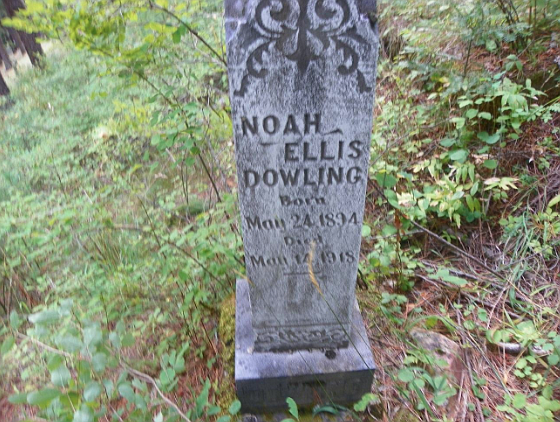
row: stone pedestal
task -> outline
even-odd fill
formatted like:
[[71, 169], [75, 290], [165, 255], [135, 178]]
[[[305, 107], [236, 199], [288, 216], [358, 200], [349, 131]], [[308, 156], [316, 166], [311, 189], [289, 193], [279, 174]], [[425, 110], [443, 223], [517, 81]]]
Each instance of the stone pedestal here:
[[362, 396], [370, 391], [375, 367], [364, 324], [356, 302], [353, 310], [352, 329], [349, 339], [349, 347], [340, 349], [332, 348], [305, 350], [299, 350], [291, 352], [254, 352], [255, 335], [252, 326], [251, 306], [249, 296], [249, 286], [247, 280], [237, 280], [236, 297], [236, 333], [235, 356], [235, 377], [237, 393], [242, 405], [242, 412], [257, 413], [286, 409], [286, 397], [292, 397], [300, 407], [310, 407], [316, 404], [334, 402], [338, 404], [351, 404], [359, 400]]

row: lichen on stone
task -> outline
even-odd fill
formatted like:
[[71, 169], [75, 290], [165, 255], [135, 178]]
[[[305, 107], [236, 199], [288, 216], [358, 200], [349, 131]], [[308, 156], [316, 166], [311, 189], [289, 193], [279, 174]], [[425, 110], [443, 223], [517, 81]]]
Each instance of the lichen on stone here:
[[223, 378], [220, 386], [222, 390], [217, 399], [217, 405], [226, 411], [231, 403], [236, 399], [234, 376], [235, 358], [235, 295], [231, 295], [221, 303], [218, 327], [218, 335], [220, 343], [220, 349], [223, 371]]

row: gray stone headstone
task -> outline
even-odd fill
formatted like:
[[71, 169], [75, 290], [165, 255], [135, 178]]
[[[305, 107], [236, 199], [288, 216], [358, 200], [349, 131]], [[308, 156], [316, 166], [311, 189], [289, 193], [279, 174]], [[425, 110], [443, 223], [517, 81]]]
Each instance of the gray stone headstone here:
[[375, 13], [375, 0], [226, 0], [226, 30], [231, 107], [235, 139], [240, 203], [253, 336], [251, 352], [262, 353], [315, 349], [337, 349], [349, 346], [353, 329], [356, 281], [369, 159], [378, 41]]

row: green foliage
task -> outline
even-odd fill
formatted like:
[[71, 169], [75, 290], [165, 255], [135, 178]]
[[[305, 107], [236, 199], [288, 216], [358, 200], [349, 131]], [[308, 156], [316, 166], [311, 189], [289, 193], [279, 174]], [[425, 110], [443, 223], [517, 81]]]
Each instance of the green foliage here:
[[371, 393], [367, 393], [356, 403], [355, 403], [353, 407], [354, 411], [359, 412], [364, 412], [367, 408], [368, 405], [375, 402], [379, 402], [380, 400], [379, 396]]
[[[40, 415], [54, 421], [95, 421], [106, 417], [130, 420], [152, 420], [154, 408], [162, 409], [153, 420], [178, 420], [180, 407], [191, 409], [184, 415], [193, 420], [215, 418], [223, 411], [212, 403], [219, 385], [208, 381], [201, 386], [194, 379], [192, 403], [178, 403], [176, 408], [153, 391], [173, 394], [185, 380], [186, 361], [210, 368], [215, 361], [214, 326], [210, 323], [220, 302], [231, 293], [235, 272], [241, 272], [240, 257], [241, 241], [236, 225], [236, 198], [227, 192], [226, 179], [232, 175], [231, 163], [217, 161], [216, 148], [223, 152], [231, 131], [225, 108], [223, 49], [211, 59], [212, 49], [199, 50], [195, 35], [220, 42], [221, 26], [210, 14], [217, 10], [216, 4], [179, 4], [141, 2], [82, 2], [78, 9], [68, 2], [29, 2], [23, 14], [5, 23], [21, 28], [39, 30], [83, 51], [71, 51], [55, 42], [44, 71], [22, 74], [13, 91], [14, 104], [0, 120], [1, 139], [0, 188], [0, 283], [11, 292], [9, 297], [0, 299], [0, 316], [10, 316], [11, 328], [3, 333], [0, 348], [5, 364], [0, 374], [14, 376], [16, 370], [27, 391], [12, 396], [11, 401], [37, 406]], [[218, 420], [224, 422], [240, 410], [234, 406]], [[124, 404], [115, 408], [113, 402], [122, 399]]]
[[[404, 393], [410, 400], [413, 394], [418, 401], [417, 406], [417, 410], [427, 410], [431, 412], [430, 402], [437, 406], [442, 406], [447, 405], [448, 399], [456, 395], [457, 391], [448, 381], [445, 376], [439, 375], [432, 375], [422, 368], [414, 366], [410, 366], [402, 369], [398, 372], [398, 378], [401, 382], [406, 383], [407, 387]], [[432, 393], [429, 395], [425, 392], [429, 390]], [[407, 360], [410, 362], [417, 359], [409, 359]]]
[[[50, 383], [45, 387], [31, 392], [12, 395], [9, 400], [13, 403], [27, 403], [40, 408], [42, 413], [51, 420], [61, 421], [74, 421], [78, 420], [97, 421], [116, 412], [111, 409], [110, 402], [120, 397], [126, 401], [126, 410], [129, 420], [150, 420], [152, 413], [150, 406], [167, 406], [163, 396], [153, 397], [148, 388], [150, 383], [167, 392], [172, 389], [167, 380], [156, 380], [130, 366], [128, 362], [129, 349], [137, 344], [131, 330], [121, 321], [112, 329], [87, 317], [83, 310], [74, 307], [71, 300], [63, 300], [58, 306], [54, 306], [29, 316], [29, 320], [32, 324], [25, 335], [19, 334], [28, 341], [38, 344], [50, 344], [40, 356], [50, 374]], [[210, 384], [207, 380], [203, 389], [196, 401], [196, 406], [191, 412], [190, 416], [192, 420], [221, 411], [207, 401]], [[180, 352], [173, 351], [169, 354], [164, 355], [163, 360], [178, 373], [185, 369], [181, 356], [187, 350], [184, 346]], [[159, 414], [171, 421], [177, 410], [173, 408]]]
[[[228, 422], [240, 412], [239, 400], [218, 408], [219, 380], [189, 377], [188, 367], [212, 371], [222, 352], [215, 345], [215, 318], [243, 265], [235, 196], [229, 190], [234, 171], [221, 18], [222, 1], [110, 0], [27, 0], [27, 9], [2, 24], [43, 34], [53, 44], [44, 70], [20, 73], [13, 89], [13, 106], [0, 116], [0, 281], [4, 294], [0, 301], [0, 376], [16, 380], [9, 403], [31, 405], [38, 417], [55, 421], [137, 420], [172, 421], [183, 419]], [[538, 256], [535, 274], [558, 259], [560, 244], [559, 195], [538, 190], [556, 167], [558, 129], [537, 140], [528, 163], [507, 159], [530, 125], [554, 124], [560, 104], [533, 71], [551, 40], [540, 35], [559, 30], [560, 8], [551, 1], [498, 1], [444, 2], [394, 0], [379, 2], [384, 56], [380, 62], [378, 108], [372, 142], [370, 207], [362, 230], [364, 257], [360, 267], [365, 283], [387, 291], [374, 292], [383, 322], [397, 332], [406, 331], [411, 316], [432, 330], [438, 328], [494, 344], [515, 342], [528, 352], [516, 358], [511, 375], [528, 390], [514, 393], [505, 389], [499, 411], [517, 421], [552, 421], [560, 406], [554, 398], [558, 384], [550, 381], [560, 362], [560, 337], [552, 328], [555, 309], [533, 303], [539, 296], [552, 297], [557, 288], [553, 279], [526, 287], [522, 282]], [[391, 369], [400, 397], [435, 420], [456, 391], [446, 377], [427, 370], [442, 362], [417, 350], [409, 350], [402, 367]], [[473, 245], [471, 235], [477, 226], [490, 226], [504, 250], [499, 261], [478, 260], [502, 276], [486, 284], [487, 278], [460, 273], [457, 261], [426, 239], [431, 235], [464, 249]], [[420, 279], [442, 286], [453, 295], [411, 309], [409, 303]], [[485, 374], [473, 374], [469, 388], [477, 401], [490, 400]], [[503, 314], [512, 311], [523, 316], [496, 321], [499, 308], [486, 305], [497, 297], [504, 298]], [[353, 407], [358, 412], [372, 409], [381, 395], [369, 393]], [[338, 405], [331, 404], [315, 407], [314, 414], [340, 412]], [[300, 418], [295, 400], [287, 400], [291, 421]], [[168, 402], [186, 385], [191, 398]], [[529, 210], [537, 197], [542, 206]], [[554, 83], [559, 78], [554, 74], [544, 76]], [[438, 256], [437, 266], [428, 260]], [[489, 409], [479, 409], [488, 418]]]
[[[510, 397], [506, 398], [505, 404], [499, 407], [499, 409], [509, 414], [517, 422], [550, 422], [554, 421], [554, 412], [560, 411], [560, 401], [556, 400], [552, 398], [552, 389], [548, 387], [543, 390], [542, 395], [538, 395], [538, 403], [528, 403], [526, 395], [518, 393], [512, 398]], [[520, 412], [524, 410], [524, 414]]]

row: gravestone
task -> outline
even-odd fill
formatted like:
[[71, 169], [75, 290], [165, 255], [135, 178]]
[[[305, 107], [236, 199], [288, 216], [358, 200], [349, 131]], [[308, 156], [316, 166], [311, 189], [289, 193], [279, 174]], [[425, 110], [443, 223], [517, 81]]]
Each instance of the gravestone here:
[[226, 34], [230, 91], [247, 280], [238, 280], [236, 303], [236, 386], [244, 411], [261, 411], [283, 406], [288, 395], [302, 406], [320, 401], [351, 402], [370, 390], [374, 365], [365, 330], [355, 299], [355, 290], [368, 169], [378, 42], [374, 0], [226, 0]]

